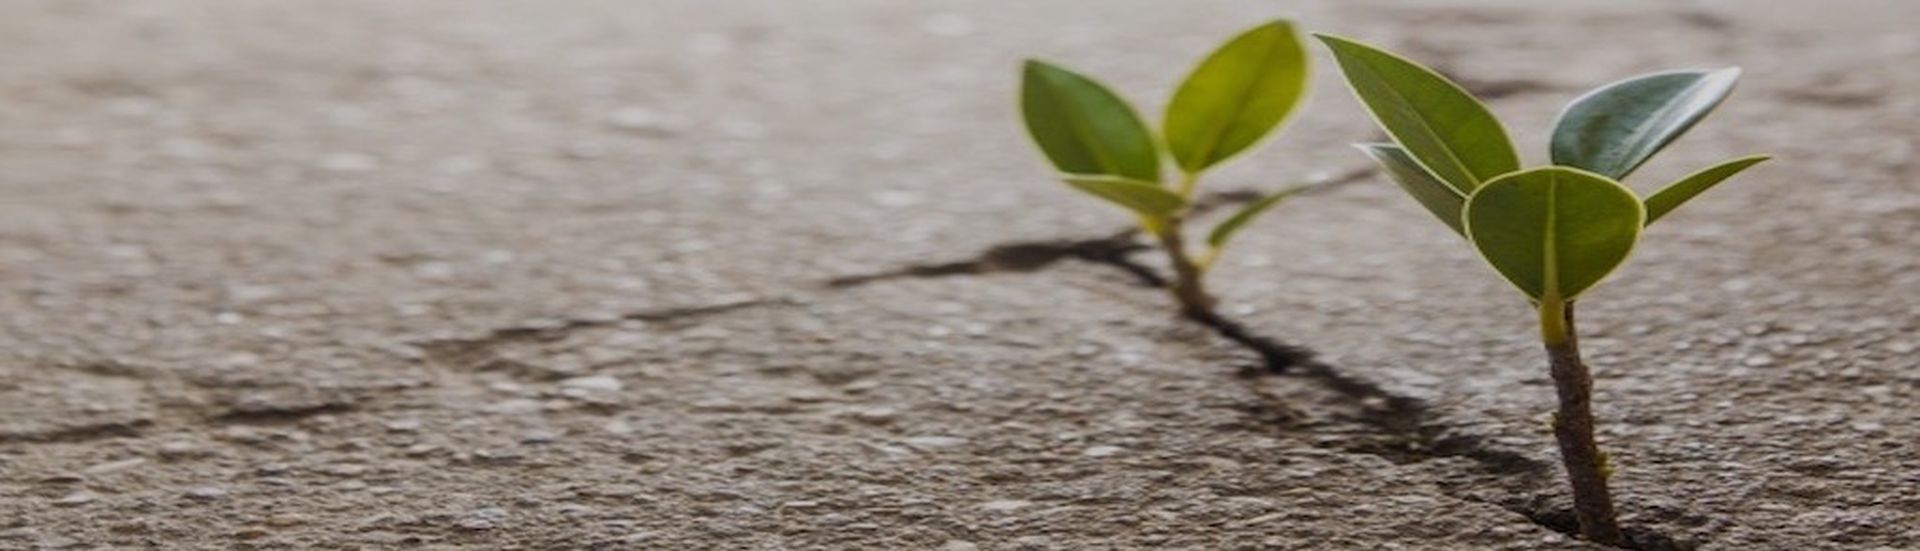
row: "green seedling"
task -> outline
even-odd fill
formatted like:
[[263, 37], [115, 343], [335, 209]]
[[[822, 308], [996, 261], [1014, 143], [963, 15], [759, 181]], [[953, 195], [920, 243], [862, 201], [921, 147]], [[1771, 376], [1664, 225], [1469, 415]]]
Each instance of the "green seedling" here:
[[[1168, 256], [1175, 275], [1170, 288], [1184, 315], [1201, 320], [1215, 319], [1214, 300], [1201, 281], [1231, 237], [1256, 217], [1302, 187], [1283, 190], [1250, 203], [1212, 228], [1206, 239], [1206, 249], [1197, 255], [1190, 253], [1182, 228], [1192, 209], [1201, 175], [1213, 166], [1251, 148], [1285, 120], [1304, 96], [1308, 75], [1308, 59], [1301, 41], [1288, 21], [1273, 21], [1239, 34], [1204, 59], [1177, 89], [1166, 109], [1160, 134], [1156, 137], [1129, 103], [1093, 79], [1036, 59], [1025, 62], [1020, 97], [1025, 123], [1034, 141], [1069, 186], [1132, 211], [1143, 231], [1157, 239]], [[1162, 179], [1162, 156], [1171, 156], [1180, 175], [1171, 187]]]
[[1394, 142], [1359, 145], [1417, 202], [1474, 245], [1495, 270], [1530, 299], [1537, 312], [1559, 403], [1553, 426], [1572, 489], [1579, 527], [1585, 539], [1618, 546], [1627, 542], [1617, 522], [1607, 484], [1609, 468], [1594, 439], [1590, 373], [1580, 356], [1574, 322], [1574, 301], [1624, 262], [1644, 228], [1710, 187], [1767, 158], [1762, 155], [1733, 159], [1687, 176], [1643, 198], [1619, 181], [1703, 118], [1731, 92], [1740, 70], [1680, 71], [1649, 74], [1606, 85], [1573, 101], [1558, 118], [1550, 143], [1552, 166], [1524, 169], [1500, 122], [1464, 89], [1430, 69], [1379, 48], [1336, 37], [1317, 35], [1332, 51], [1353, 90]]

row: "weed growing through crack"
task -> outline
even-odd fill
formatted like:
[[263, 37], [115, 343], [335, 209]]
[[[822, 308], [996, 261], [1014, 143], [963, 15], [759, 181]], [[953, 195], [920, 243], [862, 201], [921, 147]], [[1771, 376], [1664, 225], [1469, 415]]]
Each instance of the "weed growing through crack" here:
[[[1021, 106], [1027, 128], [1039, 148], [1072, 187], [1133, 211], [1144, 231], [1158, 240], [1167, 254], [1174, 273], [1170, 288], [1184, 315], [1208, 323], [1216, 322], [1215, 298], [1207, 292], [1202, 279], [1231, 237], [1261, 213], [1304, 187], [1291, 188], [1254, 200], [1210, 230], [1202, 253], [1191, 253], [1183, 232], [1201, 175], [1213, 166], [1252, 147], [1286, 119], [1303, 97], [1308, 77], [1308, 61], [1303, 45], [1289, 21], [1273, 21], [1239, 34], [1204, 59], [1180, 85], [1166, 109], [1160, 134], [1156, 137], [1127, 102], [1095, 80], [1060, 67], [1032, 59], [1025, 64], [1021, 88]], [[1162, 178], [1162, 154], [1170, 154], [1181, 175], [1170, 188]]]
[[1408, 193], [1454, 231], [1465, 237], [1500, 274], [1529, 298], [1537, 311], [1559, 403], [1553, 426], [1572, 489], [1579, 529], [1587, 540], [1618, 546], [1628, 544], [1617, 522], [1607, 484], [1610, 468], [1596, 444], [1590, 403], [1592, 379], [1578, 352], [1573, 305], [1579, 294], [1594, 286], [1627, 258], [1643, 228], [1695, 196], [1767, 157], [1753, 156], [1729, 160], [1680, 179], [1644, 199], [1619, 181], [1699, 121], [1728, 95], [1739, 75], [1738, 69], [1663, 72], [1636, 77], [1604, 86], [1572, 102], [1558, 118], [1550, 143], [1552, 166], [1522, 170], [1516, 153], [1499, 121], [1464, 89], [1430, 69], [1384, 50], [1338, 37], [1317, 35], [1333, 52], [1355, 93], [1395, 142], [1359, 145]]

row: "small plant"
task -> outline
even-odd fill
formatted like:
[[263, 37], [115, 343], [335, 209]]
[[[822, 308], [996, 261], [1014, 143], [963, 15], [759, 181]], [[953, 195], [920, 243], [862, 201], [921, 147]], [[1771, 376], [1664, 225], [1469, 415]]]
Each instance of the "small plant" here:
[[1573, 302], [1628, 258], [1643, 229], [1693, 197], [1768, 157], [1754, 156], [1730, 160], [1685, 177], [1642, 199], [1619, 181], [1699, 121], [1731, 92], [1740, 70], [1680, 71], [1644, 75], [1604, 86], [1573, 101], [1558, 118], [1549, 146], [1553, 166], [1521, 170], [1518, 157], [1499, 121], [1464, 89], [1428, 68], [1378, 48], [1332, 36], [1316, 35], [1331, 49], [1354, 91], [1395, 143], [1358, 145], [1384, 168], [1393, 180], [1450, 228], [1469, 240], [1496, 270], [1531, 300], [1536, 309], [1560, 405], [1552, 423], [1574, 496], [1575, 512], [1583, 538], [1600, 543], [1624, 545], [1607, 485], [1608, 461], [1596, 445], [1590, 404], [1592, 379], [1578, 351]]
[[[1230, 238], [1251, 220], [1301, 187], [1284, 190], [1251, 202], [1210, 230], [1203, 253], [1191, 255], [1183, 231], [1202, 172], [1252, 147], [1288, 116], [1305, 93], [1309, 65], [1304, 47], [1289, 21], [1276, 20], [1239, 34], [1203, 60], [1182, 83], [1168, 104], [1158, 140], [1127, 102], [1096, 81], [1063, 68], [1033, 59], [1025, 63], [1021, 88], [1021, 109], [1032, 138], [1070, 186], [1133, 211], [1144, 231], [1157, 239], [1167, 254], [1175, 276], [1170, 289], [1185, 316], [1204, 321], [1215, 321], [1214, 300], [1201, 281]], [[1162, 181], [1162, 153], [1170, 154], [1181, 174], [1171, 189]]]

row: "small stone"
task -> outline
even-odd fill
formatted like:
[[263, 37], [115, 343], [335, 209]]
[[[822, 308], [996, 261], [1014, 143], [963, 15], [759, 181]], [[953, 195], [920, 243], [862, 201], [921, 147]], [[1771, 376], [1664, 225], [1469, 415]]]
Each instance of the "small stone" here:
[[463, 529], [475, 531], [491, 530], [507, 519], [507, 513], [504, 509], [497, 507], [488, 507], [471, 512], [458, 521], [457, 525]]
[[204, 453], [193, 442], [187, 441], [170, 441], [161, 444], [158, 452], [161, 457], [171, 459], [177, 459], [195, 456]]
[[531, 430], [522, 435], [521, 443], [530, 445], [551, 443], [559, 438], [560, 434], [556, 432], [548, 430]]
[[603, 375], [593, 375], [569, 378], [561, 381], [560, 386], [564, 389], [575, 389], [599, 392], [618, 392], [624, 389], [624, 384], [615, 377]]
[[422, 422], [414, 418], [404, 418], [388, 421], [384, 426], [389, 432], [402, 433], [408, 433], [415, 432], [422, 427]]
[[942, 436], [920, 436], [907, 438], [904, 442], [909, 445], [917, 448], [926, 449], [938, 449], [956, 447], [967, 443], [966, 439], [954, 437]]
[[224, 488], [209, 486], [189, 489], [186, 493], [186, 497], [199, 501], [212, 501], [221, 499], [227, 496], [228, 492]]
[[872, 425], [883, 425], [893, 423], [898, 417], [898, 411], [892, 408], [882, 407], [851, 410], [847, 415], [859, 422]]
[[1088, 448], [1082, 454], [1088, 457], [1106, 457], [1122, 453], [1126, 449], [1116, 446], [1101, 445]]
[[272, 526], [281, 527], [296, 526], [310, 523], [313, 520], [309, 516], [297, 513], [283, 513], [266, 518], [266, 523]]
[[144, 464], [147, 460], [143, 458], [133, 458], [124, 460], [100, 464], [89, 467], [83, 470], [83, 474], [96, 475], [112, 473], [127, 470], [138, 466]]
[[73, 507], [83, 505], [93, 501], [98, 497], [94, 494], [86, 491], [77, 491], [69, 494], [55, 501], [54, 504], [63, 507]]
[[801, 404], [816, 403], [827, 401], [830, 398], [825, 394], [818, 391], [807, 389], [802, 389], [789, 392], [786, 398], [789, 402]]
[[1025, 500], [997, 500], [987, 502], [980, 505], [980, 508], [988, 511], [999, 512], [1008, 512], [1027, 507], [1033, 503]]
[[977, 551], [981, 548], [976, 544], [972, 542], [963, 540], [949, 540], [941, 546], [941, 551]]

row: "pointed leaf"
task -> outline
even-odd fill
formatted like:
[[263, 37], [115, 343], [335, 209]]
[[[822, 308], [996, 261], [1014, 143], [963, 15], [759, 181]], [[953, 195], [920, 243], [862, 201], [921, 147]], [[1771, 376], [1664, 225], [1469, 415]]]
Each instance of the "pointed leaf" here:
[[1022, 109], [1028, 130], [1038, 145], [1060, 171], [1075, 174], [1105, 174], [1153, 182], [1159, 182], [1159, 154], [1149, 130], [1129, 104], [1096, 81], [1059, 67], [1030, 59], [1025, 65], [1022, 86]]
[[1519, 160], [1503, 127], [1488, 109], [1461, 87], [1428, 68], [1378, 48], [1330, 35], [1316, 35], [1330, 47], [1356, 94], [1392, 138], [1432, 174], [1466, 195], [1490, 178], [1518, 170]]
[[1646, 223], [1649, 225], [1694, 197], [1730, 177], [1756, 164], [1768, 160], [1769, 156], [1757, 155], [1727, 161], [1689, 175], [1649, 196], [1645, 201], [1647, 213]]
[[1628, 188], [1603, 176], [1572, 168], [1550, 167], [1511, 173], [1488, 182], [1468, 198], [1464, 211], [1469, 239], [1496, 270], [1523, 292], [1538, 301], [1570, 301], [1602, 279], [1625, 260], [1636, 242], [1646, 214], [1640, 201]]
[[1186, 206], [1186, 200], [1156, 183], [1105, 175], [1065, 175], [1065, 179], [1070, 186], [1119, 205], [1146, 217], [1156, 218], [1169, 216]]
[[1401, 148], [1393, 144], [1371, 143], [1355, 145], [1382, 166], [1391, 179], [1436, 217], [1457, 233], [1464, 235], [1462, 217], [1465, 195], [1432, 176]]
[[1740, 75], [1740, 68], [1728, 68], [1715, 71], [1676, 71], [1639, 76], [1601, 87], [1573, 101], [1559, 117], [1551, 139], [1551, 156], [1554, 164], [1585, 169], [1611, 178], [1622, 179], [1712, 111], [1732, 90]]
[[1234, 38], [1204, 60], [1183, 82], [1168, 105], [1163, 126], [1168, 147], [1181, 168], [1188, 173], [1199, 172], [1250, 147], [1283, 121], [1304, 96], [1308, 74], [1308, 57], [1290, 22], [1280, 19], [1250, 30]]
[[1210, 233], [1207, 239], [1208, 244], [1215, 249], [1221, 248], [1232, 236], [1258, 216], [1284, 199], [1305, 189], [1304, 185], [1277, 192], [1248, 204], [1234, 214], [1217, 225]]

